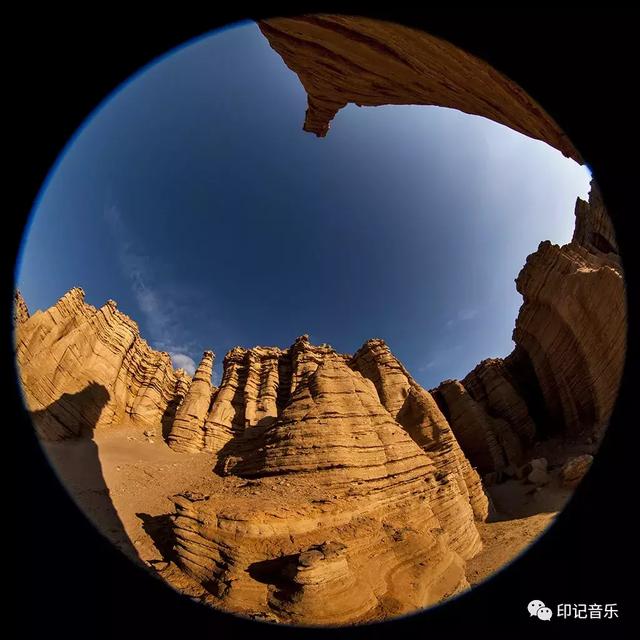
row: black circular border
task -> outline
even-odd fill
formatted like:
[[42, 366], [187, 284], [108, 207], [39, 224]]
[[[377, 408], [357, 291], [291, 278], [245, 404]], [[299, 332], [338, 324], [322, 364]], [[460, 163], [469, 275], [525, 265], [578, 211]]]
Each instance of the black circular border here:
[[[36, 441], [15, 380], [10, 319], [14, 266], [23, 227], [36, 195], [62, 148], [92, 110], [117, 86], [145, 64], [188, 39], [239, 19], [318, 11], [351, 13], [392, 20], [424, 29], [484, 59], [519, 84], [555, 118], [593, 169], [616, 228], [627, 281], [630, 328], [637, 327], [637, 258], [633, 220], [637, 210], [637, 177], [631, 175], [638, 129], [634, 93], [636, 32], [631, 12], [581, 6], [563, 10], [538, 4], [517, 9], [468, 7], [459, 3], [435, 4], [411, 10], [394, 5], [375, 10], [369, 5], [325, 3], [292, 7], [270, 3], [269, 13], [234, 1], [233, 6], [208, 10], [158, 4], [141, 9], [107, 6], [26, 10], [8, 21], [9, 40], [5, 55], [9, 70], [7, 101], [12, 109], [9, 124], [10, 202], [4, 227], [5, 369], [8, 373], [5, 430], [19, 435], [26, 448], [13, 481], [5, 485], [5, 505], [20, 504], [17, 519], [12, 509], [5, 516], [6, 532], [13, 541], [4, 552], [19, 559], [23, 623], [33, 636], [115, 638], [143, 637], [172, 638], [196, 634], [244, 633], [304, 638], [327, 634], [351, 637], [387, 637], [389, 633], [488, 633], [501, 638], [516, 633], [534, 636], [563, 635], [587, 626], [613, 637], [622, 637], [624, 625], [634, 617], [626, 576], [634, 555], [633, 520], [636, 501], [631, 476], [632, 437], [638, 422], [633, 389], [637, 376], [637, 335], [630, 330], [625, 375], [610, 427], [592, 469], [554, 525], [529, 551], [493, 578], [451, 602], [419, 614], [379, 625], [328, 630], [298, 629], [256, 623], [212, 611], [178, 595], [138, 569], [96, 532], [61, 486]], [[525, 605], [535, 597], [550, 603], [618, 603], [621, 618], [611, 621], [561, 621], [541, 622], [528, 616]]]

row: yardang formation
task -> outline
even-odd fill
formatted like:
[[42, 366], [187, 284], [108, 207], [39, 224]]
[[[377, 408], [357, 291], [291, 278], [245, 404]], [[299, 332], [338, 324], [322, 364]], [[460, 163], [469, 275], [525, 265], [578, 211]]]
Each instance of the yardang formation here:
[[[613, 230], [595, 182], [588, 203], [577, 200], [574, 240], [562, 247], [543, 241], [515, 280], [523, 301], [512, 336], [517, 346], [507, 358], [484, 360], [462, 380], [447, 380], [429, 392], [418, 384], [381, 339], [368, 340], [354, 355], [336, 353], [329, 345], [313, 346], [304, 335], [286, 349], [272, 347], [236, 348], [226, 354], [220, 387], [211, 384], [214, 353], [206, 351], [193, 377], [173, 368], [169, 354], [152, 349], [141, 337], [137, 325], [110, 301], [98, 309], [86, 303], [82, 289], [72, 289], [51, 308], [31, 315], [18, 292], [15, 305], [16, 353], [25, 401], [42, 440], [77, 439], [125, 425], [161, 431], [168, 447], [184, 456], [207, 456], [212, 474], [222, 478], [211, 493], [187, 491], [173, 497], [175, 508], [170, 524], [173, 546], [162, 574], [172, 585], [226, 610], [279, 621], [309, 624], [341, 624], [385, 618], [435, 603], [468, 587], [465, 563], [482, 549], [477, 523], [485, 520], [491, 508], [479, 473], [488, 481], [513, 473], [531, 458], [535, 443], [556, 434], [599, 440], [612, 412], [624, 362], [626, 331], [624, 280]], [[450, 106], [488, 117], [550, 143], [572, 158], [580, 159], [564, 134], [521, 90], [480, 61], [432, 37], [402, 27], [337, 16], [316, 16], [263, 21], [259, 27], [304, 85], [310, 98], [304, 129], [324, 136], [335, 113], [346, 104], [430, 104]], [[563, 470], [567, 483], [575, 483], [591, 462], [588, 455]]]

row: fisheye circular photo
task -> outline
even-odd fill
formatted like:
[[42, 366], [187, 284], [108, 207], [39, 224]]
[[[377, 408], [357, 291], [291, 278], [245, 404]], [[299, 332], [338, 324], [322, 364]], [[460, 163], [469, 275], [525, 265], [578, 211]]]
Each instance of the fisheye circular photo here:
[[[613, 226], [595, 178], [563, 130], [525, 91], [485, 62], [424, 31], [364, 17], [321, 14], [241, 22], [197, 38], [157, 59], [110, 94], [68, 143], [43, 185], [28, 222], [15, 272], [14, 344], [23, 398], [40, 442], [61, 483], [98, 530], [133, 561], [179, 592], [217, 610], [276, 624], [331, 627], [379, 622], [426, 610], [482, 583], [525, 551], [554, 522], [596, 457], [616, 401], [625, 358], [627, 321], [624, 275]], [[535, 614], [548, 621], [552, 612], [534, 599]]]

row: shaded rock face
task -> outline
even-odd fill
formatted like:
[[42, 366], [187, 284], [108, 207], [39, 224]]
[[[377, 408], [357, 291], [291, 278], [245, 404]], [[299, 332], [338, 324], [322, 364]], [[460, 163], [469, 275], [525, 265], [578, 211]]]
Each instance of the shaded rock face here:
[[604, 205], [601, 193], [596, 183], [592, 180], [588, 203], [579, 198], [576, 203], [575, 212], [576, 222], [572, 242], [588, 249], [591, 253], [600, 254], [609, 254], [610, 259], [619, 253], [613, 225]]
[[561, 469], [560, 474], [561, 480], [565, 486], [573, 487], [577, 486], [588, 471], [593, 461], [593, 456], [586, 454], [573, 457], [566, 461]]
[[515, 283], [524, 298], [513, 331], [514, 351], [506, 359], [489, 359], [482, 362], [461, 381], [445, 381], [432, 392], [469, 461], [484, 473], [519, 467], [533, 441], [555, 434], [570, 437], [601, 437], [612, 413], [620, 383], [625, 359], [627, 322], [624, 278], [612, 225], [604, 207], [598, 187], [593, 181], [588, 204], [578, 199], [576, 207], [576, 229], [571, 243], [560, 247], [545, 240], [527, 260]]
[[[616, 251], [612, 227], [605, 210], [597, 186], [592, 183], [589, 205], [579, 200], [576, 209], [576, 231], [572, 242], [562, 247], [544, 241], [527, 260], [515, 283], [524, 300], [516, 320], [513, 339], [526, 354], [533, 366], [544, 400], [545, 406], [552, 419], [562, 430], [571, 434], [588, 434], [599, 436], [607, 425], [614, 406], [623, 370], [626, 347], [627, 316], [624, 277], [619, 256]], [[606, 236], [610, 239], [606, 253], [595, 247], [594, 243], [604, 246], [598, 238]]]
[[277, 18], [260, 21], [259, 27], [273, 48], [292, 71], [296, 73], [308, 96], [308, 105], [303, 129], [319, 136], [325, 136], [336, 113], [350, 102], [359, 106], [400, 105], [430, 105], [447, 107], [488, 118], [526, 135], [544, 141], [580, 163], [580, 156], [562, 130], [542, 108], [517, 85], [484, 62], [444, 41], [426, 33], [397, 24], [360, 17], [338, 15], [317, 14], [294, 17]]
[[[143, 426], [158, 426], [180, 392], [181, 376], [174, 371], [169, 354], [155, 351], [141, 338], [136, 323], [118, 310], [115, 302], [109, 301], [99, 309], [85, 303], [83, 289], [75, 288], [66, 293], [55, 305], [46, 311], [37, 311], [28, 318], [22, 311], [15, 326], [16, 354], [25, 402], [32, 414], [40, 436], [46, 439], [63, 439], [80, 435], [85, 427], [100, 428], [126, 422]], [[99, 402], [92, 401], [92, 394], [80, 393], [88, 388], [100, 389]], [[56, 407], [56, 411], [47, 411], [47, 407]]]

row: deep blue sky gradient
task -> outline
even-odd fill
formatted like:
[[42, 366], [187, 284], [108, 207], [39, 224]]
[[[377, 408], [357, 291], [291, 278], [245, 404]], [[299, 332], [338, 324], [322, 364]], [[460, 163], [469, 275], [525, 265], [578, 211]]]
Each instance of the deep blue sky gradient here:
[[542, 142], [531, 140], [489, 120], [442, 108], [413, 106], [347, 107], [338, 114], [324, 140], [302, 131], [307, 98], [302, 86], [252, 22], [204, 37], [151, 65], [103, 103], [82, 128], [54, 170], [35, 207], [17, 281], [31, 310], [47, 308], [72, 286], [83, 286], [89, 303], [99, 306], [111, 297], [140, 325], [143, 336], [154, 346], [171, 352], [177, 365], [197, 361], [205, 347], [217, 352], [216, 378], [225, 352], [235, 345], [288, 345], [300, 334], [309, 333], [314, 343], [328, 342], [341, 352], [353, 352], [369, 337], [382, 337], [418, 380], [428, 388], [449, 377], [462, 377], [483, 358], [507, 355], [512, 348], [511, 334], [521, 299], [513, 283], [526, 258], [545, 238], [561, 244], [571, 239], [575, 196], [587, 197], [589, 172]]

